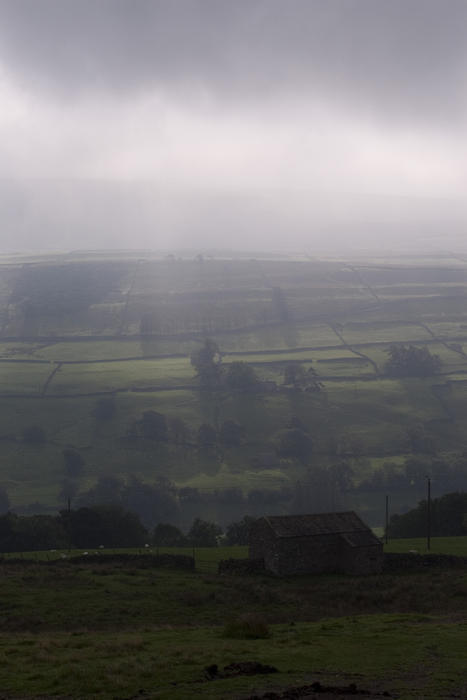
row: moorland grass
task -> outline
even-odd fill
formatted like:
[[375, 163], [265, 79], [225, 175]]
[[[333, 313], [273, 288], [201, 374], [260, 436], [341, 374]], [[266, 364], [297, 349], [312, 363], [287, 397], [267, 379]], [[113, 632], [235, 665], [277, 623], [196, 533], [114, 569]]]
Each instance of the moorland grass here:
[[[58, 695], [98, 698], [132, 697], [138, 694], [164, 698], [207, 697], [221, 699], [245, 697], [255, 693], [319, 681], [336, 685], [356, 682], [359, 688], [385, 690], [402, 698], [443, 697], [464, 691], [464, 651], [467, 640], [467, 575], [448, 570], [371, 577], [311, 576], [278, 579], [264, 576], [232, 577], [105, 564], [103, 560], [76, 565], [2, 564], [0, 583], [0, 684], [3, 693], [14, 696]], [[208, 678], [205, 669], [215, 663], [221, 671], [227, 664], [252, 660], [278, 668], [274, 676]], [[261, 622], [263, 634], [247, 638], [244, 625], [239, 634], [224, 634], [231, 621], [247, 616]]]
[[[462, 686], [463, 658], [461, 651], [466, 641], [465, 629], [413, 616], [379, 616], [375, 618], [354, 618], [337, 622], [274, 626], [271, 639], [240, 640], [222, 639], [216, 628], [208, 627], [186, 629], [164, 628], [118, 633], [85, 630], [75, 633], [51, 633], [46, 636], [22, 633], [0, 638], [0, 652], [3, 661], [0, 672], [0, 682], [4, 692], [20, 695], [58, 694], [73, 697], [113, 698], [134, 696], [140, 693], [165, 699], [203, 697], [223, 699], [249, 696], [255, 689], [268, 690], [332, 678], [334, 683], [356, 680], [359, 687], [383, 687], [392, 692], [403, 691], [403, 698], [438, 697]], [[207, 679], [204, 669], [214, 663], [221, 669], [229, 663], [252, 660], [278, 667], [279, 673], [272, 676], [226, 678], [212, 681]], [[430, 674], [420, 672], [424, 665], [430, 665]]]

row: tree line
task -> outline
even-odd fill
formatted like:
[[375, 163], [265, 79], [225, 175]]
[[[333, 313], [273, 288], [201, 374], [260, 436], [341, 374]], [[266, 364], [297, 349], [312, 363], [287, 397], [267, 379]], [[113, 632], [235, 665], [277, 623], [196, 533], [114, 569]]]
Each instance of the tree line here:
[[430, 506], [430, 532], [432, 536], [458, 536], [467, 534], [467, 492], [454, 492], [432, 499], [429, 506], [427, 500], [420, 501], [417, 507], [401, 515], [393, 515], [390, 520], [388, 531], [389, 536], [395, 538], [423, 537], [427, 535], [428, 512]]
[[241, 521], [229, 525], [224, 532], [216, 523], [196, 518], [187, 532], [183, 533], [179, 528], [169, 523], [159, 523], [151, 530], [144, 527], [137, 515], [117, 505], [102, 505], [72, 510], [62, 510], [56, 515], [41, 515], [22, 516], [9, 512], [0, 517], [0, 552], [5, 553], [67, 549], [92, 549], [142, 547], [150, 545], [165, 547], [207, 547], [216, 546], [221, 542], [226, 545], [247, 544], [249, 528], [254, 519], [247, 516]]

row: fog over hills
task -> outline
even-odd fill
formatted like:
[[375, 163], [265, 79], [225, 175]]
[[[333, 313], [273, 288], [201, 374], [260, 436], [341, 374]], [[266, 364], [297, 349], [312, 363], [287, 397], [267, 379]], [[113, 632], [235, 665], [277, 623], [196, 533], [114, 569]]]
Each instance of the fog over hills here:
[[248, 248], [343, 250], [364, 247], [428, 246], [432, 249], [462, 247], [467, 214], [464, 182], [467, 172], [465, 83], [467, 55], [464, 33], [467, 5], [463, 0], [393, 0], [294, 0], [286, 4], [277, 0], [181, 0], [175, 4], [156, 0], [101, 0], [0, 0], [0, 246], [1, 250], [138, 247], [173, 248], [199, 247]]

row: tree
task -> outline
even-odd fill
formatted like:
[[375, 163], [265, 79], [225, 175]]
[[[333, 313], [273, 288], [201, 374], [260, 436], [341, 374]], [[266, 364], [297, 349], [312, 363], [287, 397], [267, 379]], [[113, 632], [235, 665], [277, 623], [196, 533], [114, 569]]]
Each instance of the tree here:
[[197, 432], [197, 442], [200, 447], [211, 447], [215, 445], [217, 441], [217, 434], [215, 428], [211, 425], [207, 423], [202, 423]]
[[387, 351], [389, 358], [385, 365], [385, 369], [388, 375], [399, 377], [421, 377], [433, 375], [440, 371], [441, 367], [441, 361], [438, 355], [431, 354], [426, 346], [419, 347], [412, 345], [396, 344], [392, 344]]
[[94, 486], [84, 493], [79, 498], [79, 504], [83, 506], [94, 506], [100, 504], [122, 504], [123, 493], [126, 486], [123, 480], [113, 475], [101, 475]]
[[167, 547], [179, 547], [186, 546], [187, 542], [186, 538], [179, 528], [171, 524], [165, 523], [158, 523], [154, 529], [153, 538], [153, 542], [156, 546]]
[[186, 422], [182, 419], [176, 416], [168, 419], [168, 429], [170, 438], [175, 445], [186, 444], [190, 439], [190, 431], [189, 427]]
[[227, 420], [222, 423], [219, 433], [219, 440], [223, 445], [231, 447], [240, 445], [240, 444], [245, 432], [245, 428], [237, 422], [233, 420]]
[[113, 547], [130, 547], [141, 546], [147, 539], [147, 532], [135, 514], [127, 511], [117, 505], [108, 504], [89, 508], [81, 508], [77, 510], [65, 511], [60, 511], [60, 522], [67, 533], [72, 546], [79, 548], [104, 546]]
[[78, 505], [94, 508], [103, 505], [119, 506], [137, 514], [146, 527], [151, 528], [158, 522], [177, 519], [178, 514], [178, 505], [175, 498], [175, 488], [169, 480], [160, 477], [154, 484], [145, 483], [133, 475], [125, 481], [113, 476], [101, 476], [95, 486], [79, 496]]
[[7, 513], [10, 509], [10, 501], [7, 490], [4, 487], [0, 487], [0, 514], [2, 514]]
[[152, 527], [155, 523], [174, 520], [178, 517], [178, 505], [175, 499], [174, 493], [175, 489], [169, 480], [159, 479], [155, 484], [147, 484], [132, 475], [123, 491], [122, 500], [124, 507], [138, 514], [145, 526]]
[[294, 362], [286, 365], [284, 369], [284, 376], [283, 385], [290, 386], [298, 390], [307, 391], [314, 391], [318, 392], [322, 390], [323, 386], [321, 382], [319, 382], [316, 370], [311, 366], [306, 370], [302, 363]]
[[225, 383], [228, 389], [236, 391], [254, 391], [258, 384], [258, 378], [253, 368], [245, 362], [237, 361], [239, 362], [232, 362], [227, 368], [225, 376]]
[[188, 533], [188, 539], [193, 546], [206, 547], [217, 546], [217, 539], [222, 533], [222, 529], [215, 523], [196, 518], [193, 523]]
[[[457, 536], [466, 534], [467, 493], [457, 492], [444, 495], [431, 501], [431, 535], [436, 536]], [[427, 530], [427, 500], [421, 500], [417, 507], [402, 515], [395, 515], [390, 519], [389, 532], [390, 537], [423, 537]]]
[[30, 551], [64, 547], [68, 546], [68, 538], [57, 517], [49, 515], [18, 516], [8, 513], [7, 515], [0, 517], [0, 551]]
[[226, 543], [228, 546], [239, 545], [249, 545], [249, 535], [252, 524], [257, 520], [250, 516], [246, 515], [240, 521], [231, 523], [226, 529]]
[[166, 416], [153, 410], [148, 410], [143, 413], [141, 419], [138, 423], [142, 435], [145, 439], [164, 442], [168, 442], [168, 430]]
[[221, 362], [221, 354], [218, 346], [216, 342], [210, 338], [206, 338], [203, 345], [198, 349], [192, 352], [190, 359], [191, 363], [195, 370], [200, 383], [201, 388], [206, 389], [213, 389], [218, 388], [221, 382], [222, 373]]

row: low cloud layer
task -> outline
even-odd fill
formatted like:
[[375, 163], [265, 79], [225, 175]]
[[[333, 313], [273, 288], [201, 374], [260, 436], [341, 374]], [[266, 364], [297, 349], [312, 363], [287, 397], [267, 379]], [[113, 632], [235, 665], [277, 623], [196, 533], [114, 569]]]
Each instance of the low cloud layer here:
[[404, 230], [457, 235], [467, 218], [467, 202], [464, 185], [467, 174], [467, 45], [464, 38], [467, 15], [466, 0], [289, 0], [173, 0], [0, 0], [0, 244], [3, 250], [18, 247], [193, 246], [238, 244], [305, 247], [325, 229], [339, 231], [338, 241], [387, 239], [388, 232], [402, 240]]

